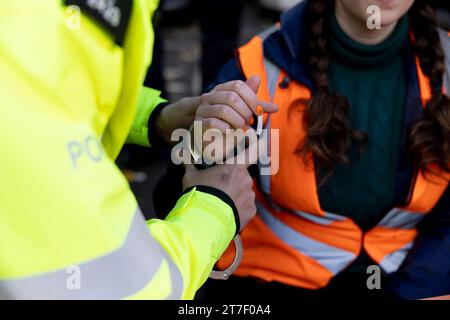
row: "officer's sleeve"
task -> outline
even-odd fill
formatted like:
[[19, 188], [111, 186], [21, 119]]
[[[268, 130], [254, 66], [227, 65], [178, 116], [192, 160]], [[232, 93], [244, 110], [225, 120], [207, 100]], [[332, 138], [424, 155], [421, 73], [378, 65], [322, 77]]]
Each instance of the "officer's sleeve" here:
[[[0, 98], [7, 107], [0, 108], [1, 125], [0, 134], [0, 182], [0, 298], [81, 298], [113, 299], [120, 298], [193, 298], [196, 291], [205, 281], [214, 264], [230, 242], [236, 230], [232, 207], [214, 195], [194, 190], [182, 197], [166, 221], [149, 221], [146, 227], [128, 184], [112, 160], [105, 155], [98, 137], [88, 122], [71, 116], [60, 103], [60, 98], [47, 91], [42, 91], [39, 82], [20, 81], [9, 73], [9, 84], [0, 80]], [[80, 270], [81, 290], [72, 290], [70, 286], [65, 287], [71, 270]]]
[[[213, 264], [231, 241], [236, 229], [232, 206], [212, 194], [196, 190], [184, 195], [166, 220], [145, 222], [127, 182], [113, 161], [106, 154], [101, 144], [101, 139], [104, 117], [99, 111], [110, 107], [109, 95], [101, 95], [100, 81], [96, 82], [102, 64], [91, 63], [85, 51], [78, 51], [77, 42], [67, 36], [64, 29], [57, 28], [47, 7], [43, 6], [40, 12], [29, 11], [29, 21], [18, 15], [7, 15], [0, 20], [0, 175], [0, 299], [103, 299], [142, 298], [146, 299], [191, 298], [207, 277]], [[35, 19], [38, 14], [47, 18], [41, 21]]]
[[149, 139], [149, 121], [153, 113], [158, 113], [162, 107], [166, 104], [166, 100], [162, 99], [160, 95], [160, 91], [150, 88], [146, 87], [142, 87], [139, 95], [139, 99], [137, 104], [136, 113], [130, 132], [127, 139], [127, 143], [149, 147], [151, 146]]
[[207, 279], [214, 265], [228, 246], [236, 232], [237, 217], [233, 218], [232, 208], [236, 209], [229, 197], [220, 191], [200, 186], [183, 195], [165, 221], [153, 220], [149, 221], [148, 225], [153, 235], [161, 240], [161, 244], [178, 265], [183, 268], [188, 280], [184, 282], [185, 288], [184, 297], [191, 299]]
[[450, 294], [450, 187], [432, 212], [425, 219], [421, 224], [419, 230], [419, 235], [412, 250], [401, 267], [398, 272], [390, 276], [387, 288], [387, 292], [397, 297], [408, 299], [420, 299], [441, 296]]

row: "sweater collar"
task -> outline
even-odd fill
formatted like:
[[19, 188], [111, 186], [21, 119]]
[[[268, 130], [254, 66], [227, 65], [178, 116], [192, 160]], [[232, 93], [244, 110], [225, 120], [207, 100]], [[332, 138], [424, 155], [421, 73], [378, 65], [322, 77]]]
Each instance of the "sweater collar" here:
[[329, 45], [331, 57], [351, 66], [353, 68], [374, 68], [387, 65], [401, 52], [404, 45], [408, 38], [408, 17], [406, 16], [399, 20], [394, 30], [389, 37], [382, 42], [376, 45], [365, 45], [358, 42], [349, 37], [341, 28], [336, 18], [335, 14], [331, 14], [329, 20], [330, 31], [329, 40]]

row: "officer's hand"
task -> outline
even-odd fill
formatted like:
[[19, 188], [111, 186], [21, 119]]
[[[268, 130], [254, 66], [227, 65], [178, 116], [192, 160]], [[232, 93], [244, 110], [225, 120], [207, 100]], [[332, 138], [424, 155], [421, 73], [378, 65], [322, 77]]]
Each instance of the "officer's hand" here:
[[186, 173], [183, 180], [183, 185], [185, 189], [194, 186], [206, 186], [215, 188], [220, 190], [227, 194], [233, 201], [239, 213], [241, 227], [241, 231], [256, 214], [255, 198], [255, 194], [252, 188], [253, 184], [253, 181], [246, 167], [241, 165], [224, 165], [220, 165], [207, 169], [199, 171], [192, 165], [186, 165]]
[[184, 98], [177, 102], [164, 107], [158, 116], [156, 120], [156, 131], [160, 137], [164, 139], [168, 144], [176, 143], [171, 141], [171, 136], [174, 131], [181, 128], [189, 129], [192, 124], [194, 120], [197, 109], [200, 104], [200, 97], [193, 97], [189, 98]]
[[229, 164], [217, 165], [211, 168], [199, 171], [191, 164], [185, 166], [186, 172], [183, 181], [184, 190], [194, 186], [206, 186], [215, 188], [220, 190], [227, 194], [233, 200], [238, 211], [242, 230], [256, 214], [255, 195], [253, 188], [253, 181], [248, 171], [248, 167], [257, 162], [258, 152], [266, 152], [260, 149], [258, 143], [254, 143], [246, 150], [238, 155], [229, 162], [238, 163], [240, 164]]
[[246, 130], [253, 122], [253, 115], [261, 115], [264, 113], [272, 113], [278, 111], [278, 107], [272, 103], [260, 101], [257, 94], [261, 81], [258, 76], [252, 76], [246, 82], [238, 81], [233, 81], [216, 86], [210, 93], [205, 94], [200, 97], [200, 105], [197, 110], [195, 120], [202, 121], [204, 130], [213, 129], [218, 129], [225, 133], [226, 130], [232, 128], [236, 129], [240, 128]]

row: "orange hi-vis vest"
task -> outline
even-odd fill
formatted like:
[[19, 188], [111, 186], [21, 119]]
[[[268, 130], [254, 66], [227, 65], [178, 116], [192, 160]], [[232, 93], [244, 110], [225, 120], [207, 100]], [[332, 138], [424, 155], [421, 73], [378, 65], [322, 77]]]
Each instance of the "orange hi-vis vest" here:
[[[294, 286], [310, 289], [318, 289], [326, 286], [331, 279], [355, 261], [363, 249], [387, 273], [395, 272], [399, 268], [412, 246], [417, 234], [416, 226], [435, 206], [447, 188], [450, 175], [434, 170], [438, 174], [425, 176], [420, 172], [416, 173], [407, 206], [394, 208], [381, 220], [377, 226], [365, 233], [349, 218], [337, 213], [331, 213], [323, 211], [319, 202], [313, 156], [309, 155], [307, 163], [294, 151], [298, 149], [298, 143], [305, 138], [305, 129], [302, 121], [305, 104], [300, 108], [290, 108], [294, 101], [309, 101], [312, 94], [307, 87], [295, 81], [291, 81], [287, 87], [278, 85], [289, 75], [264, 57], [263, 48], [264, 39], [279, 28], [275, 27], [254, 38], [239, 50], [240, 63], [246, 78], [256, 74], [262, 76], [262, 83], [258, 95], [262, 101], [272, 101], [280, 107], [279, 112], [266, 118], [265, 129], [277, 129], [280, 138], [278, 147], [268, 145], [269, 149], [279, 148], [278, 170], [272, 175], [260, 175], [256, 186], [258, 215], [246, 228], [242, 234], [244, 245], [244, 256], [240, 267], [235, 274], [242, 277], [256, 277], [268, 282], [275, 281]], [[431, 91], [428, 79], [423, 73], [417, 60], [416, 64], [422, 100], [425, 102], [431, 98]], [[220, 262], [219, 267], [226, 266], [232, 255], [229, 249]]]

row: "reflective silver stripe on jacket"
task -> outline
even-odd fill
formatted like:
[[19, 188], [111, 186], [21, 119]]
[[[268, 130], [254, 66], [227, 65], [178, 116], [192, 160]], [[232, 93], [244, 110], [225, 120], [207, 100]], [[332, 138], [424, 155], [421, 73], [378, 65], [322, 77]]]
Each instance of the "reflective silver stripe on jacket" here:
[[409, 252], [412, 247], [414, 242], [411, 242], [406, 245], [402, 248], [386, 256], [380, 263], [381, 268], [387, 273], [389, 274], [397, 271], [402, 264], [406, 258]]
[[357, 256], [351, 252], [335, 247], [323, 243], [306, 236], [288, 226], [274, 216], [261, 204], [257, 203], [258, 214], [261, 218], [277, 236], [279, 238], [284, 242], [297, 250], [302, 254], [311, 258], [320, 264], [334, 275], [336, 275], [347, 267], [355, 260]]
[[[358, 257], [352, 253], [336, 247], [334, 247], [308, 237], [290, 227], [278, 219], [273, 215], [261, 204], [257, 203], [258, 214], [264, 222], [281, 240], [301, 253], [313, 259], [327, 269], [334, 275], [336, 275], [352, 263]], [[413, 245], [414, 241], [402, 248], [386, 256], [379, 264], [386, 273], [396, 272], [405, 259]], [[292, 213], [301, 216], [308, 220], [322, 225], [326, 225], [334, 221], [342, 221], [343, 217], [333, 214], [323, 217], [318, 217], [312, 218], [314, 215], [301, 212]], [[399, 229], [407, 226], [402, 223], [398, 226], [397, 222], [400, 222], [406, 213], [414, 217], [412, 214], [397, 209], [392, 211], [390, 215], [394, 219], [389, 219], [391, 223], [396, 225]], [[400, 214], [397, 220], [394, 216], [394, 213]], [[410, 221], [411, 228], [414, 228], [412, 221]]]
[[298, 210], [287, 209], [268, 199], [268, 200], [273, 208], [278, 211], [291, 213], [311, 222], [315, 223], [319, 225], [326, 226], [331, 224], [335, 222], [339, 222], [344, 221], [349, 218], [344, 216], [331, 213], [327, 212], [322, 212], [325, 214], [322, 216], [305, 212]]
[[[132, 222], [126, 239], [122, 246], [113, 252], [81, 264], [56, 271], [30, 277], [11, 280], [0, 280], [0, 299], [31, 299], [54, 300], [83, 300], [88, 299], [115, 300], [129, 297], [139, 292], [147, 286], [166, 262], [170, 270], [172, 290], [168, 299], [180, 299], [183, 291], [183, 280], [180, 272], [167, 253], [151, 235], [141, 213], [138, 209]], [[70, 271], [74, 266], [79, 272], [79, 286], [71, 286], [70, 282], [76, 275]]]
[[[274, 95], [278, 84], [277, 82], [281, 71], [279, 67], [263, 56], [264, 67], [267, 79], [267, 83], [269, 95], [273, 102]], [[262, 40], [263, 46], [264, 46], [264, 41], [274, 33], [280, 30], [280, 26], [276, 25], [259, 34], [258, 37]], [[263, 48], [262, 47], [264, 53], [264, 47]]]
[[270, 27], [263, 31], [259, 34], [258, 33], [258, 37], [262, 39], [263, 42], [271, 35], [276, 32], [282, 29], [280, 27], [279, 25], [272, 25], [274, 26]]
[[426, 215], [418, 213], [402, 210], [403, 209], [394, 208], [382, 219], [378, 225], [379, 227], [383, 227], [393, 229], [404, 229], [402, 230], [414, 229], [417, 225]]
[[311, 222], [324, 226], [330, 225], [335, 222], [339, 222], [344, 221], [347, 219], [346, 217], [326, 212], [325, 211], [323, 216], [319, 216], [314, 214], [307, 213], [302, 211], [295, 210], [294, 213], [299, 216]]

